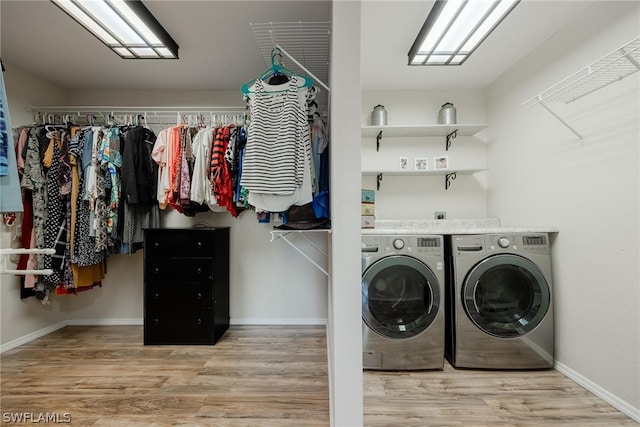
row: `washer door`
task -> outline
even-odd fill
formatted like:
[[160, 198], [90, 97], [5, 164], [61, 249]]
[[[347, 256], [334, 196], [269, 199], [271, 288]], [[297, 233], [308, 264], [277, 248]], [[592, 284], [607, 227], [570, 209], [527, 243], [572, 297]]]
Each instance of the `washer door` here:
[[438, 280], [430, 268], [420, 261], [412, 257], [400, 255], [396, 255], [383, 258], [375, 262], [363, 273], [362, 282], [362, 313], [363, 319], [369, 327], [380, 335], [390, 338], [407, 338], [415, 336], [428, 328], [434, 320], [438, 312], [440, 304], [440, 294]]
[[475, 265], [464, 280], [461, 291], [462, 303], [468, 316], [478, 328], [489, 334], [497, 337], [508, 338], [521, 336], [532, 330], [542, 321], [550, 306], [550, 288], [542, 273], [534, 263], [522, 256], [507, 254], [502, 254], [487, 258]]

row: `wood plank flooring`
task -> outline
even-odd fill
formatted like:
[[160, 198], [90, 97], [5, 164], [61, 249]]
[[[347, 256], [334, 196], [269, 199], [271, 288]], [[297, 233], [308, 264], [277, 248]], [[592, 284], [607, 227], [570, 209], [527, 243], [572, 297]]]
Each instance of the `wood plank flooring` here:
[[[309, 326], [232, 326], [216, 346], [143, 346], [141, 326], [74, 326], [65, 328], [2, 354], [0, 376], [0, 423], [5, 426], [7, 414], [29, 413], [33, 417], [46, 413], [69, 414], [73, 426], [217, 426], [300, 427], [329, 425], [329, 407], [325, 328]], [[508, 372], [456, 370], [447, 365], [443, 371], [391, 372], [364, 371], [364, 419], [366, 427], [489, 426], [638, 426], [634, 421], [555, 371]], [[34, 425], [28, 422], [10, 425]]]

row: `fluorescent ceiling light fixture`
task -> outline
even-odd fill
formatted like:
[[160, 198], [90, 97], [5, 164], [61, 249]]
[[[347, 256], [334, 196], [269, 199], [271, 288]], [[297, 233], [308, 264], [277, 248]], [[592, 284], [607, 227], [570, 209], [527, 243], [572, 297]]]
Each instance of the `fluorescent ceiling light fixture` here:
[[179, 46], [165, 30], [140, 0], [50, 0], [121, 57], [128, 59], [177, 59]]
[[408, 54], [409, 58], [409, 65], [462, 65], [475, 50], [517, 4], [521, 0], [436, 0]]

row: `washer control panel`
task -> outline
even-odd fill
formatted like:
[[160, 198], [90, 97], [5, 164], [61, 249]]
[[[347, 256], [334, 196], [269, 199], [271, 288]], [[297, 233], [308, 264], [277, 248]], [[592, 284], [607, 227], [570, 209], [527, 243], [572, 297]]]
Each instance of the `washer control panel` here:
[[443, 237], [439, 236], [391, 235], [377, 235], [375, 236], [363, 236], [362, 249], [362, 253], [382, 253], [397, 252], [436, 255], [441, 255], [444, 253], [443, 242]]

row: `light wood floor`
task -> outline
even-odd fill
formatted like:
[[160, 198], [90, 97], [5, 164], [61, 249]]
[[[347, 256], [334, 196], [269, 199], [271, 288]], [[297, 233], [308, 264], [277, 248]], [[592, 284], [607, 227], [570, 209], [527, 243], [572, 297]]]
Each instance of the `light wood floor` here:
[[[4, 426], [6, 413], [59, 413], [61, 417], [68, 412], [73, 426], [260, 426], [328, 426], [329, 412], [325, 327], [233, 326], [216, 346], [142, 346], [142, 326], [74, 327], [65, 328], [2, 354], [0, 384], [0, 421]], [[509, 372], [455, 370], [447, 364], [444, 371], [398, 372], [364, 371], [364, 426], [412, 427], [441, 426], [638, 426], [635, 422], [555, 371]]]

